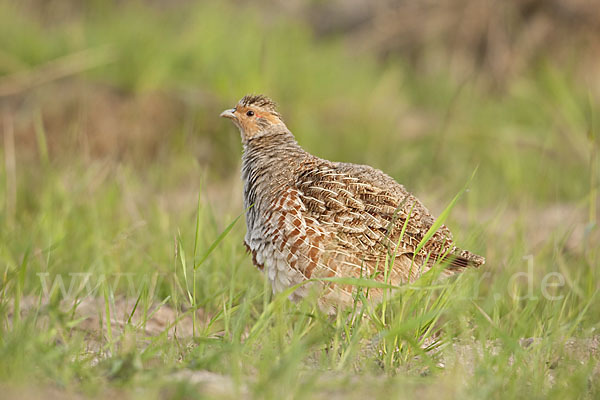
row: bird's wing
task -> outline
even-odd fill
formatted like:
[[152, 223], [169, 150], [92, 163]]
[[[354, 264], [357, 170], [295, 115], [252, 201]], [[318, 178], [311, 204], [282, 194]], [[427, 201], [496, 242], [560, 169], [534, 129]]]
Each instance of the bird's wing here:
[[[379, 260], [388, 252], [399, 254], [414, 254], [418, 245], [435, 220], [422, 203], [402, 186], [382, 172], [367, 166], [311, 160], [309, 164], [299, 172], [296, 181], [296, 187], [309, 214], [319, 221], [327, 230], [334, 233], [340, 245], [372, 261]], [[453, 249], [452, 235], [445, 226], [441, 226], [416, 256], [423, 260], [430, 254], [430, 259], [440, 257]]]

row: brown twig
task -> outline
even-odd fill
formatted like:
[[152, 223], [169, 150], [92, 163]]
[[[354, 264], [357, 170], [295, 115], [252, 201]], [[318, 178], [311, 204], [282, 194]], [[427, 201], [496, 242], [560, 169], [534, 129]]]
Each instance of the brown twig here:
[[17, 192], [16, 189], [16, 163], [14, 137], [14, 131], [12, 117], [8, 112], [5, 112], [3, 120], [4, 130], [3, 138], [4, 136], [4, 156], [6, 176], [6, 214], [9, 225], [11, 225], [14, 220], [16, 209]]

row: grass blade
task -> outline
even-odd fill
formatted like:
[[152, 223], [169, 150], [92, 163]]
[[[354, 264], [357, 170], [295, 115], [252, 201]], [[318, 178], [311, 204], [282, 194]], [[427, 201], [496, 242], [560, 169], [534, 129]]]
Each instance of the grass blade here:
[[201, 266], [220, 243], [228, 234], [238, 221], [245, 213], [251, 206], [245, 211], [245, 212], [239, 215], [221, 232], [217, 238], [211, 245], [202, 257], [198, 260], [194, 266], [194, 270]]
[[431, 226], [422, 239], [414, 252], [415, 255], [418, 254], [428, 241], [435, 233], [445, 221], [456, 204], [460, 198], [464, 193], [473, 179], [476, 173], [478, 168], [475, 168], [471, 176], [460, 191], [455, 196], [449, 204], [435, 221], [433, 225]]

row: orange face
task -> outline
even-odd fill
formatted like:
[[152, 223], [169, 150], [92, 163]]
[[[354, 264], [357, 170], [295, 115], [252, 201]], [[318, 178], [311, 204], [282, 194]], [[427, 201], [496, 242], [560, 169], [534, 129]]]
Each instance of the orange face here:
[[231, 119], [236, 126], [240, 129], [243, 144], [255, 137], [260, 136], [267, 131], [269, 127], [283, 123], [279, 116], [268, 110], [259, 106], [242, 104], [238, 104], [235, 108], [226, 110], [219, 115], [222, 117]]

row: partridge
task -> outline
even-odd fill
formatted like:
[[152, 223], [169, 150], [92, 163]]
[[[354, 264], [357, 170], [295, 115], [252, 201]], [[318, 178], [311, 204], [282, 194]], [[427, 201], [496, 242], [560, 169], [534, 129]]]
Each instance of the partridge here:
[[[429, 240], [419, 249], [419, 243], [436, 220], [426, 207], [400, 184], [381, 171], [366, 165], [327, 161], [310, 154], [301, 148], [284, 122], [273, 101], [264, 95], [247, 95], [241, 99], [235, 107], [224, 111], [220, 116], [231, 120], [239, 128], [244, 149], [242, 163], [243, 194], [247, 227], [244, 243], [252, 256], [254, 264], [266, 273], [275, 294], [311, 278], [339, 277], [366, 278], [395, 285], [414, 281], [437, 264], [444, 265], [443, 274], [449, 275], [484, 264], [485, 258], [455, 246], [448, 227], [441, 225]], [[319, 283], [321, 299], [330, 305], [351, 302], [353, 289], [347, 282], [343, 284], [334, 280]], [[302, 285], [290, 296], [294, 301], [307, 295], [309, 285]], [[371, 297], [381, 296], [381, 290], [369, 290]]]

